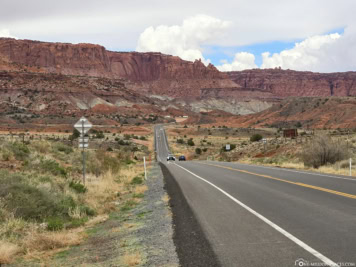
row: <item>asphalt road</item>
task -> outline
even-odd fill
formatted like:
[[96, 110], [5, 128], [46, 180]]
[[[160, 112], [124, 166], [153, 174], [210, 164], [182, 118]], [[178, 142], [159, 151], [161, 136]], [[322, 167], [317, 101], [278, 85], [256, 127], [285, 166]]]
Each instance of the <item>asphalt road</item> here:
[[356, 266], [356, 179], [344, 176], [324, 175], [315, 173], [234, 163], [203, 161], [171, 162], [167, 163], [166, 159], [169, 149], [165, 132], [162, 126], [155, 126], [155, 138], [157, 154], [157, 159], [165, 165], [177, 184], [192, 211], [221, 266], [340, 266]]

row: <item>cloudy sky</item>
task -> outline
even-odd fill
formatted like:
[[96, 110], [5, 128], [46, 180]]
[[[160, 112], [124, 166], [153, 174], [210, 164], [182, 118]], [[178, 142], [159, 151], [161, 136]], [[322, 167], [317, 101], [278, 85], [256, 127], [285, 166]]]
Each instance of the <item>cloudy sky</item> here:
[[356, 0], [221, 0], [217, 1], [205, 0], [182, 0], [178, 1], [168, 0], [132, 0], [128, 1], [116, 0], [87, 1], [71, 0], [52, 1], [48, 0], [0, 0], [0, 37], [11, 37], [55, 42], [88, 43], [100, 44], [113, 51], [157, 51], [178, 56], [187, 60], [201, 59], [205, 64], [212, 63], [221, 70], [225, 71], [255, 68], [268, 68], [281, 67], [285, 69], [306, 70], [323, 72], [356, 71]]

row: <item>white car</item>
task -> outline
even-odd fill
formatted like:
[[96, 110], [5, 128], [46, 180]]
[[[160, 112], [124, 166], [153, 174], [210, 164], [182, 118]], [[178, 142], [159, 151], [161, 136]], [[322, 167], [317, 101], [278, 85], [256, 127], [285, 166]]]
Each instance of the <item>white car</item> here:
[[175, 157], [172, 155], [168, 155], [167, 157], [167, 161], [171, 161], [169, 160], [175, 161]]

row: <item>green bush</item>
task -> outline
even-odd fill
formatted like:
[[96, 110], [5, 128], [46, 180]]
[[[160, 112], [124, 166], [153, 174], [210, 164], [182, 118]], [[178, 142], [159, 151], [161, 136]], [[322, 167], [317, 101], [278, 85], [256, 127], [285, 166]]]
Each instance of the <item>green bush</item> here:
[[82, 218], [73, 218], [70, 222], [70, 224], [65, 227], [68, 229], [73, 228], [77, 228], [84, 225], [88, 220], [88, 217], [84, 217]]
[[259, 141], [263, 139], [262, 135], [258, 134], [255, 134], [251, 136], [250, 139], [251, 142], [255, 142]]
[[187, 144], [190, 146], [195, 146], [195, 144], [192, 138], [190, 138], [189, 140], [188, 138]]
[[28, 147], [24, 144], [17, 142], [15, 142], [9, 145], [10, 152], [11, 151], [12, 151], [14, 155], [17, 160], [23, 161], [28, 158], [29, 154], [30, 156], [30, 151]]
[[184, 140], [182, 139], [177, 139], [177, 143], [180, 144], [184, 144]]
[[87, 206], [80, 206], [80, 210], [81, 212], [86, 214], [88, 216], [95, 216], [96, 214], [95, 210], [94, 210]]
[[46, 160], [41, 160], [39, 165], [38, 166], [40, 169], [53, 175], [57, 176], [61, 176], [65, 177], [67, 176], [67, 172], [66, 169], [61, 166], [60, 165], [59, 163], [53, 160], [49, 160], [45, 159]]
[[131, 180], [130, 184], [132, 185], [136, 185], [141, 184], [143, 183], [143, 179], [141, 177], [137, 176], [136, 176]]
[[73, 129], [73, 133], [72, 134], [69, 138], [70, 140], [74, 140], [80, 137], [80, 133], [77, 129]]
[[73, 152], [73, 148], [67, 145], [60, 143], [55, 146], [55, 147], [57, 150], [66, 154], [69, 154]]
[[67, 197], [60, 193], [55, 193], [42, 189], [40, 189], [32, 185], [27, 184], [29, 177], [25, 176], [22, 174], [12, 174], [5, 171], [0, 171], [0, 181], [1, 185], [0, 190], [0, 197], [5, 204], [5, 209], [9, 212], [14, 213], [15, 217], [24, 219], [25, 220], [37, 221], [41, 222], [46, 220], [47, 218], [56, 217], [60, 217], [64, 218], [68, 217], [68, 212], [70, 208], [74, 208], [76, 204], [72, 197], [67, 196]]
[[199, 155], [203, 152], [202, 151], [201, 148], [196, 148], [195, 151], [196, 154]]
[[87, 188], [82, 184], [78, 182], [74, 181], [72, 181], [69, 183], [69, 187], [71, 188], [78, 193], [83, 193], [87, 192]]
[[130, 144], [131, 143], [123, 140], [119, 140], [118, 143], [120, 145], [126, 146]]
[[63, 229], [64, 227], [64, 223], [63, 219], [56, 217], [52, 218], [49, 218], [47, 222], [47, 229], [50, 231], [58, 231]]

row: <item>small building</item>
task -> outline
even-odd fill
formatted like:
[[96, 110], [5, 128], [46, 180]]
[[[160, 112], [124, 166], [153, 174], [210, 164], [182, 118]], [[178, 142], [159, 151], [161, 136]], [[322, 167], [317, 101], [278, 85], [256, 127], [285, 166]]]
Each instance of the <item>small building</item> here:
[[298, 130], [296, 129], [287, 129], [283, 130], [283, 137], [288, 138], [296, 138], [298, 135]]

